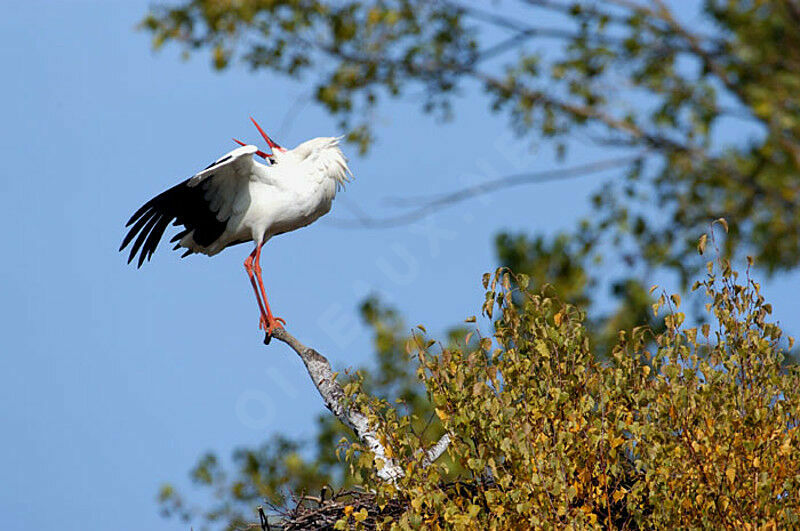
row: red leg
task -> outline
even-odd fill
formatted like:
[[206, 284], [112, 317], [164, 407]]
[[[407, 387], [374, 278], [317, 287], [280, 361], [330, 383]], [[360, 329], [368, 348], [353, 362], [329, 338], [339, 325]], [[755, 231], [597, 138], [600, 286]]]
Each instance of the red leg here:
[[261, 245], [256, 247], [254, 263], [254, 269], [261, 292], [261, 296], [263, 300], [266, 313], [266, 322], [265, 324], [262, 315], [262, 326], [266, 325], [265, 329], [269, 335], [276, 328], [281, 327], [286, 323], [284, 319], [274, 317], [269, 306], [262, 278], [262, 271], [260, 265]]
[[267, 315], [262, 302], [257, 284], [254, 275], [253, 261], [259, 247], [257, 246], [244, 262], [244, 266], [248, 275], [255, 294], [260, 313], [260, 318], [261, 326], [265, 331], [267, 326], [264, 326], [267, 321]]

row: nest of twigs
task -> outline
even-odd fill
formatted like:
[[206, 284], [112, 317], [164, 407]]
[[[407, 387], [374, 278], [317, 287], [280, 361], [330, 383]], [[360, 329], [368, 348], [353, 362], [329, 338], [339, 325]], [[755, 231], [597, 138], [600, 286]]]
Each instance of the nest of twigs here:
[[293, 509], [279, 511], [276, 515], [269, 518], [259, 506], [260, 523], [252, 525], [250, 529], [260, 529], [264, 531], [333, 530], [336, 522], [343, 517], [366, 510], [368, 517], [360, 523], [364, 529], [371, 530], [376, 529], [378, 524], [389, 518], [398, 519], [406, 511], [406, 503], [396, 499], [388, 501], [383, 508], [379, 507], [374, 494], [358, 490], [348, 490], [333, 494], [326, 498], [326, 493], [330, 493], [330, 489], [324, 489], [319, 497], [309, 496], [303, 496], [296, 499]]
[[[406, 511], [409, 503], [408, 499], [397, 498], [388, 500], [382, 508], [378, 505], [375, 494], [355, 489], [341, 491], [335, 494], [330, 487], [325, 487], [319, 497], [305, 496], [296, 497], [293, 509], [281, 509], [274, 507], [272, 515], [268, 517], [260, 506], [259, 511], [261, 519], [260, 524], [253, 524], [247, 528], [266, 531], [333, 530], [336, 522], [347, 515], [350, 515], [349, 523], [354, 523], [354, 514], [366, 509], [367, 517], [359, 523], [363, 529], [373, 530], [388, 519], [399, 520]], [[467, 481], [456, 481], [444, 483], [439, 487], [451, 495], [471, 499], [476, 495], [478, 490], [493, 484], [492, 479], [481, 478]]]

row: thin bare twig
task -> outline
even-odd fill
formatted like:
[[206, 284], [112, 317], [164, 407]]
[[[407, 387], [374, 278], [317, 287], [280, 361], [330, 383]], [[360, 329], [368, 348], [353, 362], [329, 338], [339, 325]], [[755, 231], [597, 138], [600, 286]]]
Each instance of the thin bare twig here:
[[400, 226], [414, 222], [438, 210], [469, 199], [504, 189], [523, 185], [575, 178], [630, 164], [643, 158], [645, 154], [641, 153], [636, 155], [610, 159], [568, 168], [521, 174], [503, 177], [441, 195], [433, 199], [427, 198], [397, 198], [393, 200], [394, 204], [405, 204], [427, 200], [428, 201], [410, 211], [394, 216], [382, 218], [372, 218], [363, 214], [359, 214], [357, 219], [337, 220], [331, 220], [329, 223], [335, 226], [347, 228], [388, 228]]
[[[479, 52], [476, 62], [481, 62], [501, 54], [520, 45], [524, 41], [538, 37], [568, 40], [576, 40], [581, 36], [572, 30], [555, 27], [535, 27], [524, 23], [519, 19], [508, 18], [499, 14], [502, 10], [489, 11], [453, 1], [446, 1], [445, 4], [451, 6], [465, 15], [484, 23], [488, 23], [514, 32], [514, 35]], [[590, 34], [586, 37], [599, 42], [619, 44], [623, 43], [622, 39], [612, 38], [604, 35]], [[565, 7], [553, 4], [536, 6], [545, 9], [552, 9], [556, 6], [559, 10]]]

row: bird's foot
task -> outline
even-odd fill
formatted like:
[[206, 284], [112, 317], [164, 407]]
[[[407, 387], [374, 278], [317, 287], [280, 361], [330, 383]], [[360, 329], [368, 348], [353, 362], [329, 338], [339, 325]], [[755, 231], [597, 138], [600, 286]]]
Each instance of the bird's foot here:
[[283, 325], [285, 325], [285, 319], [273, 317], [272, 319], [262, 316], [260, 321], [259, 328], [265, 331], [264, 345], [269, 345], [272, 337], [273, 331], [277, 328], [283, 328]]
[[259, 329], [264, 330], [269, 338], [272, 334], [276, 328], [283, 328], [286, 322], [283, 318], [278, 317], [264, 316], [262, 315], [260, 319], [259, 325]]

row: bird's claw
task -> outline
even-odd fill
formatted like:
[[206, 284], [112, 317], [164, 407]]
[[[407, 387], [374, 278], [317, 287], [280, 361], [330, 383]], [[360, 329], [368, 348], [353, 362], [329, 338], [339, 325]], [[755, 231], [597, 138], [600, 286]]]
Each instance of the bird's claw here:
[[259, 327], [260, 329], [265, 331], [264, 345], [269, 345], [272, 338], [273, 331], [277, 328], [282, 328], [285, 323], [284, 319], [275, 317], [271, 320], [262, 316], [260, 320]]
[[270, 318], [266, 316], [261, 316], [258, 328], [266, 332], [268, 336], [271, 336], [273, 332], [276, 328], [283, 328], [286, 322], [283, 318], [277, 317]]

